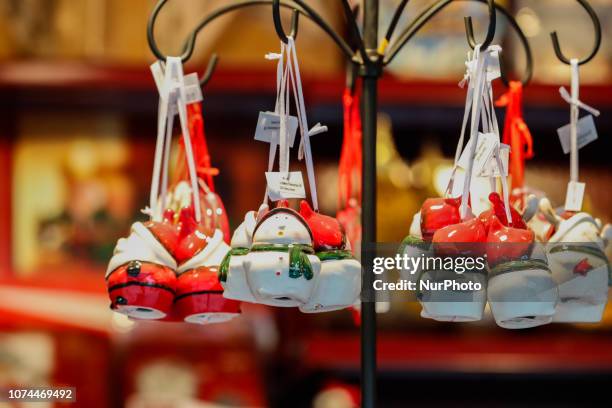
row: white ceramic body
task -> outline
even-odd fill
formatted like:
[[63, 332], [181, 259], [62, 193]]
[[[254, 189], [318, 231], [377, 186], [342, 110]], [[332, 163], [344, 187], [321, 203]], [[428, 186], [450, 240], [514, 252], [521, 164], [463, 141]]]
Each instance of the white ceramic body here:
[[549, 264], [553, 273], [553, 277], [559, 286], [559, 294], [560, 300], [553, 321], [558, 322], [597, 322], [601, 321], [608, 297], [608, 286], [609, 272], [607, 263], [602, 264], [599, 258], [592, 260], [592, 265], [599, 261], [599, 266], [589, 271], [584, 276], [573, 272], [576, 265], [576, 260], [587, 258], [584, 253], [576, 253], [572, 251], [567, 251], [563, 253], [549, 254]]
[[535, 327], [552, 322], [559, 296], [558, 288], [550, 272], [544, 269], [535, 268], [504, 273], [489, 278], [487, 293], [490, 308], [497, 324], [501, 327], [509, 329], [519, 329]]
[[[558, 283], [560, 300], [553, 321], [558, 322], [597, 322], [601, 321], [608, 297], [609, 273], [609, 265], [607, 261], [597, 256], [585, 252], [568, 249], [560, 251], [554, 250], [564, 243], [570, 245], [578, 245], [583, 244], [604, 251], [606, 246], [600, 234], [600, 226], [593, 217], [586, 213], [578, 213], [569, 219], [561, 222], [556, 233], [552, 236], [547, 246], [547, 254], [549, 266], [552, 272], [553, 279]], [[574, 273], [577, 263], [586, 259], [593, 268], [584, 274]]]
[[248, 283], [244, 266], [244, 261], [247, 255], [233, 255], [230, 259], [229, 269], [228, 270], [226, 280], [220, 282], [224, 289], [224, 298], [253, 303], [256, 303], [257, 301], [252, 292]]
[[440, 290], [425, 291], [421, 292], [421, 297], [420, 302], [422, 306], [421, 316], [425, 318], [429, 318], [434, 320], [448, 322], [461, 322], [480, 321], [482, 317], [487, 298], [486, 292], [487, 282], [487, 277], [481, 273], [466, 272], [460, 275], [452, 271], [440, 270], [442, 271], [427, 271], [423, 273], [421, 280], [427, 280], [435, 282], [442, 282], [447, 279], [451, 279], [460, 282], [479, 282], [482, 286], [481, 290], [468, 291], [462, 292], [447, 290], [438, 291]]
[[307, 255], [312, 267], [313, 276], [310, 280], [303, 276], [293, 278], [289, 276], [289, 253], [285, 251], [263, 251], [261, 252], [251, 252], [244, 257], [243, 264], [249, 287], [257, 302], [263, 304], [281, 307], [296, 307], [308, 302], [312, 294], [321, 269], [321, 264], [317, 256]]
[[300, 310], [305, 313], [314, 313], [325, 312], [343, 309], [352, 305], [358, 300], [361, 290], [361, 264], [355, 259], [346, 259], [342, 260], [329, 260], [321, 262], [321, 270], [315, 286], [314, 291], [308, 302], [300, 307]]

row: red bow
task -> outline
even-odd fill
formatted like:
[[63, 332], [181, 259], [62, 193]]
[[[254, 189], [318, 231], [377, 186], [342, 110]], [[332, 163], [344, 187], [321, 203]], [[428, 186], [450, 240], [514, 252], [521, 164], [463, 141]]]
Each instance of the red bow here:
[[[189, 125], [190, 139], [193, 151], [196, 168], [197, 176], [205, 181], [211, 191], [215, 191], [214, 186], [213, 177], [219, 173], [218, 169], [211, 167], [211, 162], [206, 140], [201, 105], [197, 103], [187, 105], [187, 109]], [[185, 158], [184, 142], [182, 138], [179, 141], [179, 153], [175, 176], [175, 182], [188, 179], [188, 173]]]
[[525, 160], [530, 159], [534, 156], [533, 151], [533, 143], [532, 136], [523, 118], [523, 112], [522, 108], [523, 98], [523, 90], [522, 83], [517, 81], [511, 81], [509, 90], [497, 100], [496, 106], [502, 107], [506, 106], [506, 115], [503, 134], [503, 143], [511, 145], [509, 172], [511, 176], [512, 189], [520, 188], [521, 190], [524, 185], [524, 174]]
[[360, 95], [356, 92], [352, 92], [347, 88], [344, 93], [343, 97], [344, 117], [344, 136], [339, 165], [338, 204], [339, 209], [345, 208], [352, 197], [356, 196], [360, 204], [361, 202], [361, 188], [362, 164], [362, 131], [360, 111]]

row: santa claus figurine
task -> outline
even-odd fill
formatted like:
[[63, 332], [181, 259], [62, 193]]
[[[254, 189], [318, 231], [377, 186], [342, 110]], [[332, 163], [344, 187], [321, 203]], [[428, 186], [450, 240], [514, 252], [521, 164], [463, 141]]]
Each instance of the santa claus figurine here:
[[179, 242], [175, 251], [175, 257], [178, 263], [177, 272], [177, 284], [174, 310], [176, 317], [187, 322], [204, 324], [224, 322], [237, 317], [240, 313], [240, 302], [223, 298], [223, 289], [218, 279], [218, 268], [230, 248], [224, 241], [223, 232], [219, 229], [210, 229], [196, 222], [193, 216], [193, 209], [189, 207], [181, 210], [179, 220]]
[[339, 310], [353, 305], [358, 299], [361, 289], [361, 264], [353, 257], [344, 232], [338, 220], [332, 217], [320, 214], [312, 210], [307, 201], [302, 200], [300, 204], [300, 215], [305, 219], [313, 234], [315, 252], [321, 263], [321, 269], [313, 294], [307, 303], [299, 307], [303, 313], [312, 313]]
[[175, 270], [177, 265], [175, 260], [171, 254], [171, 250], [176, 244], [176, 235], [174, 226], [169, 221], [159, 222], [150, 221], [145, 223], [137, 222], [132, 225], [130, 235], [126, 238], [120, 238], [108, 265], [105, 278], [111, 302], [111, 309], [116, 312], [124, 314], [137, 319], [148, 319], [152, 320], [165, 318], [171, 311], [175, 294], [176, 282]]
[[309, 226], [301, 215], [294, 210], [283, 206], [279, 206], [264, 214], [258, 222], [254, 229], [252, 243], [249, 253], [245, 256], [243, 264], [248, 284], [257, 302], [263, 304], [282, 307], [297, 307], [308, 302], [313, 292], [321, 267], [319, 259], [314, 255], [313, 236]]

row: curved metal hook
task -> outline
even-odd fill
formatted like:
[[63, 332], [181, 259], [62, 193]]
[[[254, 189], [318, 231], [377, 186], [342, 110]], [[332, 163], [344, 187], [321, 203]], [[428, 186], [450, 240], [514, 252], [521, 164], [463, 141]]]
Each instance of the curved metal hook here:
[[201, 87], [204, 88], [208, 83], [213, 75], [218, 63], [219, 58], [218, 58], [217, 54], [212, 54], [203, 77], [201, 78], [199, 82]]
[[[388, 65], [395, 57], [406, 43], [423, 28], [428, 21], [452, 2], [452, 0], [439, 0], [424, 11], [406, 27], [398, 37], [399, 38], [390, 45], [389, 50], [384, 59], [384, 65]], [[510, 19], [513, 19], [512, 15], [505, 9], [497, 3], [493, 2], [493, 7]], [[473, 1], [488, 2], [488, 0], [471, 0]], [[517, 31], [520, 31], [520, 27], [516, 24]]]
[[[500, 11], [506, 18], [517, 35], [524, 50], [526, 58], [526, 64], [524, 76], [521, 80], [523, 86], [527, 86], [531, 80], [533, 75], [533, 56], [530, 44], [526, 36], [518, 24], [515, 18], [506, 10], [498, 6], [496, 11]], [[473, 50], [474, 46], [475, 48], [474, 41], [472, 21], [471, 17], [466, 17], [465, 20], [466, 30], [466, 34], [468, 38], [468, 42]], [[505, 65], [502, 60], [503, 56], [500, 53], [500, 58], [501, 78], [506, 87], [509, 87], [509, 83], [510, 81], [505, 70]]]
[[393, 15], [390, 23], [386, 33], [384, 39], [387, 43], [390, 42], [392, 36], [395, 30], [403, 12], [409, 0], [402, 0], [396, 9]]
[[[579, 61], [578, 64], [581, 65], [586, 64], [594, 58], [600, 49], [602, 38], [602, 30], [600, 21], [596, 13], [589, 3], [585, 0], [577, 0], [580, 4], [587, 12], [593, 23], [595, 34], [595, 43], [591, 52], [587, 57]], [[557, 33], [558, 32], [554, 31], [550, 34], [552, 40], [555, 53], [558, 59], [569, 66], [571, 63], [571, 59], [566, 58], [561, 49]]]
[[[272, 7], [273, 19], [275, 30], [278, 36], [283, 43], [288, 43], [288, 38], [284, 31], [282, 24], [280, 13], [280, 0], [273, 0]], [[299, 11], [295, 8], [292, 13], [291, 31], [290, 36], [295, 39], [296, 39], [299, 21]]]
[[[489, 24], [486, 38], [485, 39], [481, 46], [482, 49], [485, 49], [493, 42], [496, 30], [496, 17], [495, 4], [494, 0], [487, 0], [488, 5], [489, 9]], [[468, 16], [469, 17], [464, 17], [464, 21], [466, 32], [467, 39], [468, 43], [473, 50], [478, 43], [475, 39], [474, 35], [474, 31], [472, 22], [472, 18]]]
[[[200, 31], [212, 21], [232, 11], [247, 7], [273, 4], [273, 0], [242, 0], [216, 10], [211, 13], [202, 20], [190, 35], [185, 43], [181, 57], [182, 61], [186, 62], [193, 54], [197, 37]], [[301, 0], [292, 0], [302, 8], [297, 7], [293, 4], [281, 0], [279, 6], [293, 9], [303, 16], [311, 20], [327, 33], [340, 49], [346, 57], [352, 60], [354, 57], [354, 52], [340, 36], [311, 8]], [[166, 56], [161, 52], [154, 38], [154, 26], [159, 13], [168, 0], [159, 0], [152, 12], [147, 25], [147, 39], [150, 48], [155, 57], [161, 60], [165, 60]]]

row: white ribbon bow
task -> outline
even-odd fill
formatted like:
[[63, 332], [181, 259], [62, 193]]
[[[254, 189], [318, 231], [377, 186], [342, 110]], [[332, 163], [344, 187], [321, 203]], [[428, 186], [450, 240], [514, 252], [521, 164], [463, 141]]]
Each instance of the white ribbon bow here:
[[600, 111], [584, 103], [578, 99], [574, 100], [569, 93], [565, 87], [560, 87], [559, 92], [561, 96], [567, 103], [571, 105], [575, 105], [584, 110], [597, 117], [600, 115]]

